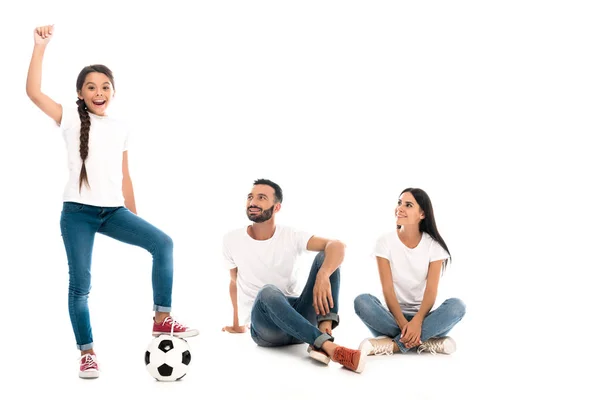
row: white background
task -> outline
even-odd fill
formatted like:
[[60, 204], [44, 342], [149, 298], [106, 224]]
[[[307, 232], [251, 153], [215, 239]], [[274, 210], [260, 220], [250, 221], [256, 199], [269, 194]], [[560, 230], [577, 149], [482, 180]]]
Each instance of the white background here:
[[[525, 1], [386, 2], [382, 1], [60, 2], [29, 2], [0, 6], [1, 67], [0, 114], [1, 228], [1, 384], [18, 398], [54, 393], [66, 398], [120, 395], [160, 398], [166, 396], [274, 398], [384, 393], [400, 398], [491, 398], [509, 393], [531, 397], [539, 392], [591, 396], [592, 367], [583, 368], [598, 347], [595, 341], [597, 258], [597, 147], [600, 74], [598, 8], [593, 2]], [[455, 259], [443, 281], [438, 300], [457, 295], [467, 303], [467, 314], [453, 333], [459, 349], [452, 357], [401, 356], [371, 361], [361, 376], [331, 366], [322, 368], [307, 360], [304, 345], [282, 350], [258, 350], [248, 335], [234, 336], [219, 332], [231, 319], [227, 271], [221, 267], [221, 235], [246, 224], [244, 198], [256, 178], [270, 178], [282, 186], [285, 200], [276, 221], [346, 242], [348, 251], [342, 268], [341, 325], [335, 337], [340, 344], [355, 348], [369, 333], [352, 310], [355, 295], [380, 290], [376, 266], [370, 254], [377, 235], [394, 228], [393, 209], [401, 189], [420, 186], [432, 197], [439, 229]], [[101, 62], [115, 71], [116, 89], [113, 112], [127, 118], [135, 130], [129, 157], [139, 214], [175, 239], [174, 316], [202, 331], [191, 343], [194, 367], [181, 383], [163, 385], [155, 383], [143, 368], [142, 355], [150, 340], [151, 317], [150, 254], [100, 236], [95, 245], [90, 303], [96, 348], [103, 369], [101, 378], [91, 382], [77, 379], [77, 352], [67, 312], [68, 270], [59, 228], [62, 190], [67, 178], [65, 149], [59, 129], [25, 95], [25, 81], [32, 49], [34, 26], [54, 23], [56, 31], [44, 58], [43, 91], [62, 104], [75, 103], [75, 79], [83, 66]], [[312, 258], [304, 257], [301, 266], [308, 268]]]

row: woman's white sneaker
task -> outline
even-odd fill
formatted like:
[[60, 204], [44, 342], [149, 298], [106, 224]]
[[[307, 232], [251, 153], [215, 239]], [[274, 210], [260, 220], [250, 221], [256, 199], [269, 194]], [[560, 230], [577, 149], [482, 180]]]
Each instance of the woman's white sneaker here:
[[419, 346], [417, 351], [419, 354], [424, 351], [430, 352], [432, 354], [453, 354], [456, 350], [456, 343], [451, 337], [447, 336], [443, 337], [439, 337], [431, 338], [424, 342]]

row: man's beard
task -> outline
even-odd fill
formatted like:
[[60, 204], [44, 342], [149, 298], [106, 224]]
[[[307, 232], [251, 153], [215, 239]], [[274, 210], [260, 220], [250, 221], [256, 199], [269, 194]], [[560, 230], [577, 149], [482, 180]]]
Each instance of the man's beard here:
[[[272, 207], [268, 209], [263, 211], [259, 214], [255, 214], [251, 215], [249, 212], [249, 209], [247, 209], [247, 215], [250, 220], [256, 223], [261, 223], [266, 221], [270, 219], [272, 216], [274, 208], [274, 204]], [[252, 207], [255, 208], [257, 207]]]

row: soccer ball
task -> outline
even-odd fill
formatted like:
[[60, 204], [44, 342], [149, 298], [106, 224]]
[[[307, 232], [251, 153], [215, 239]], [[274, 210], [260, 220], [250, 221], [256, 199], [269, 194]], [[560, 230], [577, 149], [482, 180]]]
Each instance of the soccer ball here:
[[191, 353], [190, 348], [186, 340], [170, 335], [165, 334], [154, 338], [149, 345], [145, 354], [145, 363], [148, 371], [157, 381], [175, 381], [181, 379], [187, 373], [191, 359]]

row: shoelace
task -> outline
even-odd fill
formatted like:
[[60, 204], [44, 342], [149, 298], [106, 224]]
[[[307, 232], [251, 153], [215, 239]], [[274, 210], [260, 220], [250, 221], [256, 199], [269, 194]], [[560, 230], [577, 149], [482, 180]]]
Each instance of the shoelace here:
[[374, 340], [376, 341], [371, 342], [374, 347], [373, 354], [376, 355], [393, 355], [393, 347], [394, 343], [390, 341], [386, 341]]
[[163, 325], [169, 323], [170, 323], [171, 327], [171, 336], [173, 336], [174, 330], [175, 327], [184, 329], [186, 327], [180, 323], [176, 321], [171, 317], [169, 316], [163, 321]]
[[353, 353], [349, 350], [342, 347], [337, 347], [335, 351], [335, 356], [334, 356], [336, 361], [345, 366], [351, 367], [352, 365], [352, 357]]
[[438, 338], [434, 339], [430, 339], [421, 344], [417, 350], [418, 355], [419, 354], [424, 351], [429, 351], [431, 354], [442, 353], [444, 352], [444, 346], [443, 348], [444, 339]]
[[86, 354], [80, 357], [80, 363], [82, 359], [85, 359], [83, 363], [84, 370], [86, 370], [91, 368], [98, 369], [97, 364], [96, 362], [90, 354]]

